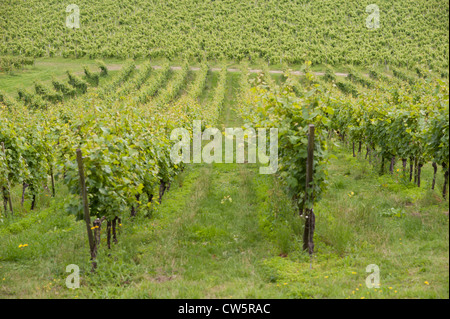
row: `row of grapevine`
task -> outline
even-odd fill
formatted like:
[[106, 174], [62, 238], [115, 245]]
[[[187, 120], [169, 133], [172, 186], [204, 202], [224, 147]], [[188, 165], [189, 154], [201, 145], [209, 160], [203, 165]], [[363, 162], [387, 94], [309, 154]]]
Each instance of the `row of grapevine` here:
[[165, 84], [168, 79], [171, 72], [170, 64], [167, 61], [162, 67], [151, 80], [141, 87], [138, 96], [138, 100], [142, 103], [147, 103], [150, 99], [154, 97]]
[[12, 109], [16, 106], [17, 102], [11, 97], [7, 94], [1, 91], [0, 92], [0, 103], [7, 107], [11, 110]]
[[39, 83], [35, 83], [35, 90], [36, 94], [40, 95], [42, 98], [52, 103], [62, 102], [63, 98], [63, 94], [60, 93], [47, 86], [42, 83], [38, 82]]
[[63, 82], [53, 79], [52, 82], [52, 84], [54, 88], [57, 92], [61, 92], [65, 97], [74, 97], [77, 93], [77, 89], [72, 86]]
[[92, 73], [87, 66], [84, 66], [85, 80], [90, 83], [94, 86], [98, 86], [99, 84], [100, 79], [100, 75], [96, 73]]
[[32, 109], [43, 109], [47, 107], [47, 104], [42, 97], [38, 94], [33, 93], [26, 90], [20, 89], [19, 89], [17, 93], [18, 93], [18, 101], [23, 102], [24, 104]]
[[33, 58], [17, 56], [0, 56], [0, 72], [11, 72], [15, 70], [22, 69], [26, 66], [30, 66], [34, 65], [35, 61]]
[[151, 75], [153, 71], [153, 68], [150, 61], [146, 61], [141, 67], [141, 68], [136, 76], [132, 78], [119, 88], [118, 93], [118, 95], [126, 95], [133, 91], [131, 90], [139, 91], [142, 86], [144, 85]]
[[[267, 79], [267, 75], [263, 73], [258, 76], [252, 88], [244, 94], [244, 99], [239, 110], [241, 115], [253, 128], [274, 128], [278, 130], [278, 168], [277, 175], [281, 180], [301, 216], [305, 218], [305, 225], [303, 237], [303, 249], [308, 251], [311, 256], [314, 252], [314, 234], [315, 224], [314, 203], [318, 201], [327, 187], [327, 159], [326, 126], [329, 121], [327, 117], [333, 110], [326, 106], [326, 99], [317, 88], [317, 82], [308, 65], [304, 67], [306, 80], [301, 87], [292, 77], [289, 70], [285, 71], [286, 80], [282, 86], [275, 85], [274, 82]], [[268, 82], [273, 84], [267, 86]]]
[[184, 62], [182, 67], [180, 71], [176, 73], [174, 77], [167, 85], [164, 89], [160, 91], [154, 102], [158, 105], [162, 106], [168, 103], [174, 99], [180, 94], [182, 89], [186, 86], [187, 77], [190, 69], [188, 62]]
[[103, 87], [101, 92], [99, 93], [103, 96], [106, 94], [110, 93], [117, 89], [117, 88], [128, 80], [136, 69], [136, 65], [134, 61], [132, 60], [131, 60], [126, 63], [123, 66], [118, 75], [112, 79], [112, 81]]
[[189, 89], [189, 96], [194, 99], [198, 99], [202, 93], [205, 87], [206, 82], [209, 71], [209, 67], [207, 63], [203, 63], [200, 69], [196, 79], [192, 84], [192, 85]]
[[[197, 86], [191, 86], [184, 98], [171, 101], [164, 106], [164, 111], [156, 102], [142, 103], [133, 97], [134, 91], [126, 95], [110, 95], [111, 99], [104, 99], [98, 94], [103, 88], [94, 89], [73, 99], [68, 100], [61, 104], [49, 105], [46, 110], [33, 110], [23, 105], [11, 110], [7, 108], [0, 108], [0, 141], [5, 148], [5, 153], [0, 155], [1, 188], [4, 200], [8, 202], [12, 188], [22, 185], [24, 199], [32, 198], [31, 209], [35, 208], [38, 195], [45, 189], [51, 189], [55, 193], [55, 178], [64, 180], [75, 199], [80, 195], [80, 181], [76, 150], [81, 151], [85, 178], [85, 190], [87, 194], [90, 216], [95, 218], [91, 226], [96, 238], [100, 237], [99, 230], [104, 220], [107, 224], [108, 246], [111, 247], [111, 236], [117, 242], [115, 230], [126, 213], [134, 217], [139, 211], [150, 211], [156, 202], [160, 203], [174, 179], [183, 169], [183, 164], [174, 164], [170, 157], [171, 144], [170, 133], [173, 128], [183, 127], [192, 129], [193, 119], [201, 119], [206, 126], [215, 124], [218, 112], [214, 109], [224, 100], [226, 68], [221, 73], [220, 85], [215, 95], [222, 96], [204, 108], [192, 96], [201, 94]], [[110, 83], [141, 83], [143, 68], [126, 82], [121, 71]], [[68, 206], [69, 211], [81, 218], [83, 205], [79, 199]], [[204, 83], [207, 68], [203, 67], [197, 76], [204, 78], [194, 83]], [[187, 64], [179, 74], [186, 74], [189, 68]], [[181, 82], [181, 76], [177, 76], [177, 83]], [[19, 116], [11, 117], [12, 112]]]
[[[33, 109], [44, 109], [48, 107], [48, 102], [53, 104], [62, 102], [66, 98], [72, 98], [79, 94], [85, 94], [89, 88], [89, 83], [95, 86], [98, 86], [101, 74], [91, 72], [86, 66], [84, 69], [86, 81], [70, 71], [66, 72], [68, 78], [67, 83], [54, 79], [52, 79], [52, 84], [53, 88], [39, 81], [34, 83], [34, 93], [24, 89], [19, 89], [17, 93], [18, 93], [17, 101]], [[16, 103], [9, 96], [4, 93], [0, 93], [0, 102], [9, 107], [13, 107]]]
[[[292, 86], [293, 80], [286, 81], [282, 87], [277, 85], [267, 86], [265, 74], [261, 74], [250, 90], [245, 94], [246, 100], [241, 103], [240, 113], [253, 127], [278, 128], [279, 152], [279, 175], [285, 183], [288, 190], [298, 207], [300, 214], [306, 209], [312, 208], [313, 202], [319, 199], [322, 193], [326, 188], [326, 147], [325, 132], [326, 114], [333, 110], [325, 105], [325, 99], [315, 89], [314, 80], [310, 86], [304, 86], [300, 96], [296, 96]], [[306, 170], [308, 125], [316, 124], [316, 135], [314, 169], [314, 179], [310, 196], [308, 201], [306, 194]], [[313, 77], [309, 70], [305, 68], [307, 76]]]
[[375, 83], [371, 80], [363, 76], [357, 71], [352, 67], [349, 67], [348, 79], [353, 82], [362, 86], [369, 89], [374, 88], [376, 87]]
[[[366, 144], [367, 156], [372, 152], [377, 152], [381, 158], [381, 171], [384, 172], [386, 161], [390, 162], [391, 173], [396, 160], [402, 160], [405, 177], [407, 173], [407, 161], [410, 160], [409, 177], [410, 182], [414, 177], [414, 181], [419, 187], [421, 183], [421, 169], [425, 163], [431, 161], [442, 166], [446, 180], [448, 173], [448, 96], [448, 82], [437, 79], [424, 81], [416, 79], [413, 85], [401, 86], [391, 85], [383, 90], [373, 90], [368, 94], [360, 95], [358, 99], [353, 99], [343, 95], [335, 96], [330, 103], [334, 110], [334, 114], [331, 118], [331, 128], [337, 131], [343, 139], [347, 135], [351, 143], [359, 143], [359, 150], [362, 144]], [[446, 196], [447, 181], [442, 194]], [[377, 78], [381, 78], [378, 74]]]
[[219, 74], [219, 77], [216, 89], [214, 93], [213, 99], [211, 103], [212, 107], [212, 109], [215, 113], [215, 114], [214, 118], [218, 118], [221, 111], [222, 110], [225, 99], [226, 92], [227, 74], [227, 67], [223, 66]]
[[[373, 73], [374, 82], [368, 82], [353, 69], [351, 79], [355, 83], [354, 88], [362, 93], [351, 95], [351, 91], [343, 90], [339, 83], [354, 85], [349, 81], [341, 81], [331, 76], [332, 70], [328, 71], [329, 76], [322, 79], [315, 78], [311, 73], [307, 63], [301, 87], [288, 69], [285, 73], [286, 80], [282, 86], [268, 85], [265, 74], [259, 74], [252, 88], [243, 93], [244, 99], [239, 110], [244, 119], [254, 127], [273, 127], [279, 130], [278, 174], [301, 214], [306, 210], [308, 218], [306, 224], [304, 242], [309, 244], [308, 237], [314, 230], [314, 215], [312, 208], [315, 201], [319, 200], [327, 184], [327, 164], [326, 139], [335, 132], [343, 139], [353, 144], [353, 151], [355, 156], [355, 143], [359, 143], [359, 153], [365, 144], [367, 151], [366, 156], [380, 158], [383, 172], [389, 160], [391, 173], [397, 159], [402, 161], [405, 180], [407, 179], [407, 160], [410, 160], [410, 182], [413, 177], [416, 184], [421, 186], [421, 169], [425, 163], [432, 161], [435, 175], [431, 185], [435, 188], [438, 165], [442, 166], [444, 174], [443, 197], [447, 196], [449, 157], [448, 151], [449, 129], [448, 82], [435, 78], [428, 78], [414, 81], [414, 85], [388, 80], [390, 87], [379, 81], [386, 80], [383, 75]], [[308, 132], [309, 124], [314, 124], [316, 131], [316, 140], [314, 146], [314, 177], [311, 191], [306, 185]], [[337, 89], [329, 83], [336, 83]], [[310, 247], [305, 243], [304, 249]]]

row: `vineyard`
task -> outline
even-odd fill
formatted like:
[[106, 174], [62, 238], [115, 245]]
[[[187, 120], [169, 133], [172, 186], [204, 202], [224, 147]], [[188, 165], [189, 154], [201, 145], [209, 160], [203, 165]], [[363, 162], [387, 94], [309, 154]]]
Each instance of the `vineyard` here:
[[222, 1], [132, 1], [121, 5], [112, 0], [77, 1], [80, 11], [80, 29], [69, 29], [65, 27], [66, 5], [54, 0], [43, 3], [36, 0], [28, 1], [26, 6], [19, 1], [7, 0], [0, 10], [0, 54], [26, 55], [35, 57], [50, 56], [103, 58], [107, 57], [130, 58], [153, 58], [164, 57], [170, 59], [182, 57], [189, 59], [231, 59], [239, 61], [246, 59], [263, 59], [271, 64], [285, 63], [302, 64], [306, 59], [313, 63], [369, 65], [373, 64], [401, 66], [411, 68], [420, 65], [448, 74], [448, 1], [393, 1], [385, 0], [376, 2], [380, 9], [380, 29], [368, 33], [365, 23], [367, 15], [365, 7], [373, 2], [365, 1], [294, 1], [290, 0]]
[[[23, 3], [9, 0], [0, 9], [0, 133], [0, 298], [448, 298], [449, 87], [448, 70], [448, 1], [380, 1], [382, 29], [367, 32], [365, 4], [350, 0], [338, 6], [332, 1], [131, 1], [123, 5], [110, 0], [79, 2], [82, 28], [65, 28], [66, 8], [57, 1]], [[221, 147], [227, 144], [226, 128], [245, 128], [245, 162], [182, 163], [173, 161], [174, 129], [184, 128], [195, 141], [197, 121], [201, 121], [202, 146], [215, 135], [210, 128], [219, 128]], [[250, 161], [250, 129], [277, 129], [277, 135], [257, 140], [270, 148], [276, 137], [277, 172], [271, 176], [257, 173], [264, 162]], [[32, 84], [12, 85], [15, 76], [35, 76], [55, 58], [80, 59], [77, 68], [65, 68]], [[366, 288], [367, 266], [373, 264], [381, 267], [381, 286]], [[80, 267], [80, 289], [66, 289], [67, 266]], [[238, 159], [238, 138], [231, 136], [237, 146], [232, 157]], [[112, 57], [122, 61], [111, 66]]]

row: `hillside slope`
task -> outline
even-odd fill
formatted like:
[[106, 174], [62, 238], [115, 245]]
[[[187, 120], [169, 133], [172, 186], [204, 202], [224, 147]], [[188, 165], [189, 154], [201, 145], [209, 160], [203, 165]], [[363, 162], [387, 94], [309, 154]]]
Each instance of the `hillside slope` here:
[[317, 63], [367, 65], [375, 63], [391, 64], [411, 68], [419, 64], [438, 70], [447, 69], [449, 56], [448, 32], [449, 0], [436, 0], [378, 1], [380, 25], [379, 29], [368, 29], [365, 22], [371, 14], [365, 8], [373, 2], [352, 0], [344, 1], [239, 0], [217, 1], [178, 0], [158, 1], [128, 1], [122, 4], [112, 0], [80, 0], [76, 2], [80, 10], [80, 29], [70, 29], [66, 27], [66, 3], [57, 0], [39, 1], [35, 0], [27, 1], [6, 0], [0, 8], [0, 54], [40, 56], [137, 58], [142, 57], [162, 57], [173, 58], [182, 56], [213, 59], [224, 58], [236, 60], [263, 58], [271, 63], [302, 63], [307, 60]]

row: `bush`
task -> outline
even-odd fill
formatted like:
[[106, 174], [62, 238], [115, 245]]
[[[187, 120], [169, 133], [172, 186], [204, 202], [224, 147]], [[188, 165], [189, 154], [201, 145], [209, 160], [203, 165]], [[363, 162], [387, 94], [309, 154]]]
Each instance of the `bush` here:
[[76, 95], [76, 89], [65, 84], [65, 83], [57, 81], [58, 80], [53, 79], [52, 82], [53, 86], [56, 91], [61, 92], [64, 96], [73, 97]]
[[106, 64], [101, 60], [97, 60], [96, 62], [101, 71], [100, 74], [101, 77], [104, 77], [108, 75], [108, 70]]
[[67, 74], [69, 79], [68, 83], [83, 94], [87, 92], [87, 90], [88, 84], [83, 80], [77, 76], [73, 74], [69, 71], [67, 71]]
[[62, 102], [64, 96], [60, 93], [55, 91], [41, 83], [37, 82], [39, 83], [35, 83], [35, 90], [36, 94], [40, 95], [43, 99], [47, 100], [53, 103], [60, 102]]
[[99, 74], [93, 73], [89, 70], [87, 66], [84, 66], [85, 80], [90, 83], [94, 86], [98, 86], [99, 82], [99, 78], [100, 78]]

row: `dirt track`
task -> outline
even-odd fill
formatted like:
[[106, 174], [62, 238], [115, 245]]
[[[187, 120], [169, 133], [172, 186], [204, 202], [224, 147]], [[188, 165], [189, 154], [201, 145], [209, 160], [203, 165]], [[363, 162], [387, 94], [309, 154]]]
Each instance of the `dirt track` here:
[[[116, 71], [121, 69], [122, 65], [117, 64], [113, 64], [111, 65], [107, 65], [109, 71]], [[285, 73], [281, 70], [270, 70], [271, 75], [272, 74], [282, 74]], [[229, 68], [227, 72], [240, 72], [240, 69], [233, 68]], [[249, 72], [252, 73], [258, 73], [262, 72], [262, 70], [256, 69], [250, 69]], [[347, 77], [349, 75], [346, 73], [335, 73], [336, 77], [337, 76]], [[296, 75], [302, 75], [305, 74], [299, 71], [292, 71], [291, 74]], [[322, 76], [326, 73], [322, 72], [313, 72], [314, 75], [318, 76]], [[177, 66], [174, 66], [170, 68], [173, 70], [181, 70], [181, 67]], [[201, 69], [198, 67], [191, 67], [190, 69], [193, 71], [197, 71]], [[220, 68], [211, 68], [212, 71], [220, 71]], [[160, 66], [154, 66], [155, 69], [159, 69], [162, 67]], [[139, 68], [139, 65], [136, 67]]]

